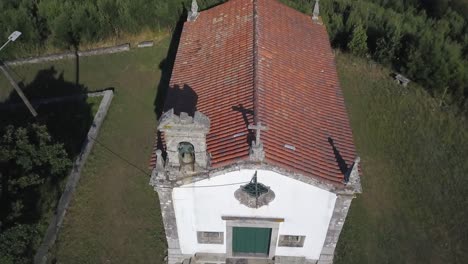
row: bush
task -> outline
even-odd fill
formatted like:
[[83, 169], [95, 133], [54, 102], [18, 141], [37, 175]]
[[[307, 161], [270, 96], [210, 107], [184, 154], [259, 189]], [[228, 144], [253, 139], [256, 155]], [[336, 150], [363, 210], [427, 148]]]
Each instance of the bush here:
[[[346, 47], [353, 53], [361, 56], [365, 55], [365, 44], [367, 43], [368, 51], [374, 60], [392, 67], [422, 85], [435, 96], [443, 96], [451, 102], [463, 105], [468, 96], [468, 27], [466, 15], [451, 9], [450, 5], [445, 8], [442, 15], [429, 12], [417, 2], [390, 1], [348, 0], [335, 0], [322, 2], [322, 15], [328, 27], [332, 42], [335, 47]], [[428, 17], [427, 13], [433, 15]]]

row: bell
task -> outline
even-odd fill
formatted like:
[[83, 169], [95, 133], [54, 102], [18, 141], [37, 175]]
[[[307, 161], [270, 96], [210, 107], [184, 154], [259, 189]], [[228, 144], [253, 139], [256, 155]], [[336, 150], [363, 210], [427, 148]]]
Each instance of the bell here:
[[185, 164], [193, 163], [194, 162], [194, 158], [192, 153], [183, 153], [182, 156], [182, 163]]
[[194, 157], [192, 153], [183, 153], [181, 159], [181, 171], [186, 172], [193, 172], [194, 170]]
[[187, 142], [183, 142], [179, 144], [178, 152], [179, 150], [180, 170], [183, 172], [193, 172], [194, 170], [195, 158], [193, 145]]

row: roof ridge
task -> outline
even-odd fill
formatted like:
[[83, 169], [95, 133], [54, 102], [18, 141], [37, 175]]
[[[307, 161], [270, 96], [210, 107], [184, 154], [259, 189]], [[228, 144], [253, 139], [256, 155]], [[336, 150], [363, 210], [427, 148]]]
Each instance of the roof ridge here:
[[172, 105], [181, 111], [195, 107], [209, 117], [213, 125], [207, 136], [207, 149], [211, 156], [211, 168], [218, 169], [237, 164], [240, 160], [259, 164], [252, 148], [255, 132], [249, 125], [266, 125], [269, 131], [261, 134], [263, 163], [308, 177], [343, 184], [345, 163], [348, 167], [355, 157], [355, 149], [350, 125], [336, 70], [336, 65], [325, 26], [314, 22], [311, 17], [285, 5], [280, 0], [231, 0], [212, 9], [205, 10], [195, 22], [184, 25], [170, 82], [171, 88], [167, 93], [165, 109]]
[[258, 104], [259, 100], [258, 93], [258, 84], [259, 80], [258, 69], [259, 60], [258, 49], [258, 41], [259, 35], [257, 23], [258, 17], [258, 2], [257, 0], [253, 0], [253, 93], [254, 103], [253, 101], [254, 123], [256, 124], [259, 122], [258, 117], [259, 116], [258, 111]]

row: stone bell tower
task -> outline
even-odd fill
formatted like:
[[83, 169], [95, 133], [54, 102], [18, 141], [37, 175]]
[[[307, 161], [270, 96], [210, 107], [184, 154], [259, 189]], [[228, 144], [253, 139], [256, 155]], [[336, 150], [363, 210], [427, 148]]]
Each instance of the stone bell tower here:
[[178, 180], [185, 180], [195, 174], [206, 171], [210, 162], [207, 150], [206, 136], [210, 128], [210, 122], [209, 118], [200, 112], [196, 111], [193, 117], [182, 111], [180, 115], [176, 115], [173, 108], [163, 114], [159, 121], [158, 129], [163, 135], [166, 147], [166, 160], [163, 159], [162, 150], [156, 150], [157, 161], [156, 166], [152, 173], [150, 183], [158, 194], [168, 247], [168, 264], [182, 263], [186, 259], [191, 257], [191, 255], [185, 255], [181, 252], [172, 195]]
[[164, 139], [166, 147], [166, 151], [167, 157], [165, 163], [166, 170], [178, 170], [182, 173], [192, 173], [206, 169], [209, 165], [209, 156], [207, 152], [206, 136], [210, 128], [210, 122], [209, 118], [200, 112], [196, 111], [193, 117], [184, 112], [176, 115], [173, 108], [162, 115], [159, 123], [158, 130], [164, 134]]

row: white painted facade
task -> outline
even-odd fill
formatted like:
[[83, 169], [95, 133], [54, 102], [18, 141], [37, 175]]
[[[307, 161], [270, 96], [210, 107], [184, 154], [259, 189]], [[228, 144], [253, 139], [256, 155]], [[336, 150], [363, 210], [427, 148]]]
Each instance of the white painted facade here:
[[[274, 218], [284, 218], [284, 222], [279, 224], [279, 235], [289, 235], [306, 236], [303, 247], [276, 247], [275, 255], [284, 256], [306, 257], [308, 259], [318, 259], [322, 250], [337, 196], [333, 193], [268, 170], [257, 170], [258, 182], [270, 187], [274, 192], [276, 197], [269, 205], [256, 209], [249, 208], [241, 204], [234, 196], [234, 192], [242, 185], [250, 181], [256, 170], [239, 170], [194, 183], [175, 188], [172, 194], [180, 244], [180, 248], [183, 254], [208, 253], [226, 253], [226, 221], [222, 220], [222, 216]], [[197, 244], [197, 231], [224, 232], [224, 244]]]

